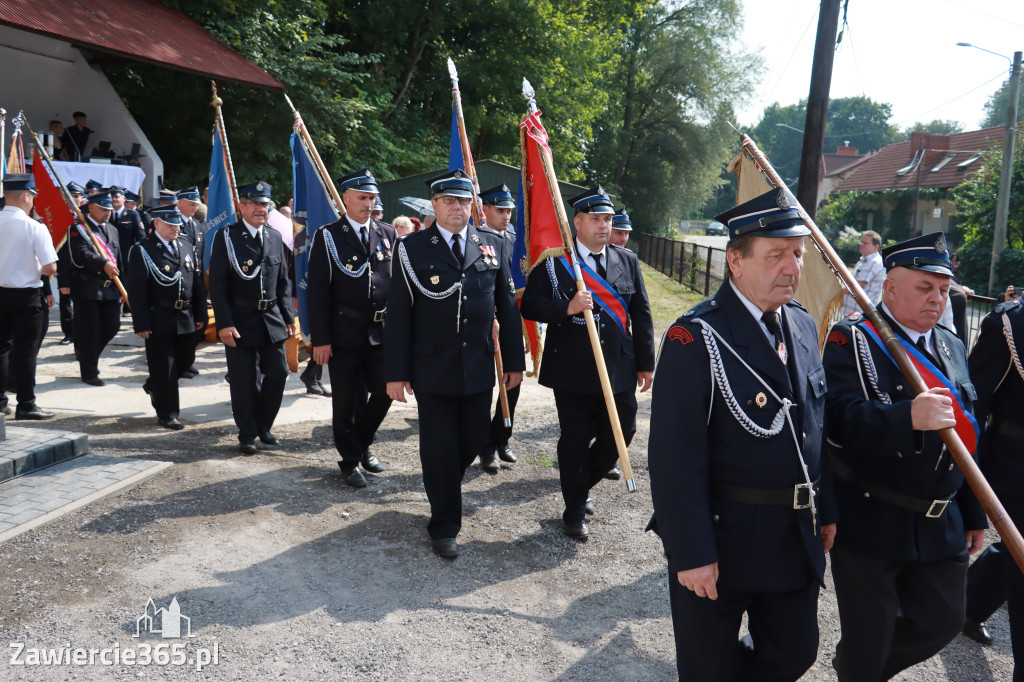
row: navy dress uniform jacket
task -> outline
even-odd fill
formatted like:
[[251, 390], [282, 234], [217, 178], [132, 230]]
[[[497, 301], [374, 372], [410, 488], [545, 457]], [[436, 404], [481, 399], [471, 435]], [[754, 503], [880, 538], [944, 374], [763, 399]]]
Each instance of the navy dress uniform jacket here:
[[[788, 372], [769, 340], [727, 281], [714, 295], [683, 315], [670, 327], [662, 343], [653, 389], [649, 460], [654, 513], [650, 527], [662, 538], [671, 574], [719, 562], [719, 584], [754, 592], [778, 592], [798, 589], [823, 580], [825, 560], [820, 531], [822, 525], [836, 522], [829, 480], [821, 455], [824, 430], [826, 381], [818, 349], [816, 324], [804, 308], [794, 301], [781, 309], [790, 367]], [[760, 489], [787, 489], [806, 482], [789, 424], [774, 436], [763, 438], [753, 435], [738, 422], [711, 375], [708, 352], [698, 319], [712, 326], [749, 366], [755, 369], [777, 395], [796, 403], [791, 412], [811, 482], [820, 481], [816, 529], [809, 510], [739, 502], [716, 497], [711, 489], [718, 484]], [[740, 411], [759, 426], [767, 429], [783, 405], [719, 342], [723, 366]]]
[[190, 241], [195, 248], [197, 254], [202, 258], [204, 254], [204, 247], [206, 231], [206, 221], [198, 221], [194, 218], [187, 218], [183, 216], [183, 222], [181, 228], [181, 236]]
[[[856, 346], [851, 327], [862, 318], [856, 313], [833, 326], [822, 353], [830, 387], [827, 403], [829, 428], [827, 434], [828, 452], [864, 476], [898, 492], [923, 500], [944, 499], [955, 494], [955, 498], [937, 519], [878, 499], [836, 475], [835, 486], [839, 515], [836, 543], [864, 555], [894, 561], [932, 561], [954, 557], [965, 550], [965, 530], [987, 528], [984, 512], [936, 431], [915, 431], [912, 426], [911, 408], [914, 395], [902, 373], [874, 342], [858, 331]], [[961, 402], [970, 411], [977, 394], [970, 377], [963, 344], [952, 331], [937, 325], [932, 334], [938, 367], [959, 390]], [[873, 389], [855, 350], [865, 342], [876, 370], [878, 390], [890, 397], [891, 404], [882, 403]], [[902, 329], [883, 312], [894, 333], [909, 342]]]
[[[235, 341], [242, 345], [259, 345], [279, 342], [288, 338], [287, 325], [293, 324], [291, 288], [282, 238], [276, 230], [267, 226], [262, 226], [263, 250], [240, 221], [219, 231], [214, 240], [209, 269], [209, 292], [218, 329], [235, 327], [241, 337]], [[230, 263], [225, 238], [230, 235], [239, 266], [249, 268], [244, 274], [251, 274], [257, 266], [262, 265], [261, 275], [247, 281], [237, 274]], [[275, 301], [265, 311], [257, 310], [260, 299]]]
[[[436, 225], [427, 229], [406, 235], [401, 241], [420, 285], [430, 292], [443, 292], [459, 281], [463, 283], [461, 311], [456, 293], [440, 300], [424, 295], [411, 281], [400, 259], [395, 261], [385, 329], [386, 382], [411, 381], [413, 390], [444, 395], [470, 395], [491, 390], [495, 383], [492, 331], [492, 322], [496, 315], [500, 326], [499, 339], [505, 372], [520, 372], [526, 370], [521, 325], [503, 239], [469, 225], [464, 250], [464, 263], [461, 269]], [[496, 254], [495, 262], [485, 262], [481, 245], [493, 246]]]
[[[105, 273], [104, 266], [108, 261], [106, 255], [98, 251], [88, 236], [83, 237], [74, 224], [68, 231], [69, 255], [71, 278], [70, 286], [73, 298], [97, 301], [119, 301], [121, 296], [117, 288]], [[97, 224], [88, 215], [86, 219], [91, 230], [104, 240], [111, 249], [116, 259], [115, 265], [122, 270], [118, 231], [114, 226], [108, 223]]]
[[[154, 234], [144, 239], [129, 252], [127, 271], [127, 284], [132, 293], [132, 305], [133, 327], [136, 333], [148, 330], [157, 335], [177, 335], [195, 333], [195, 322], [205, 323], [208, 317], [203, 276], [193, 245], [180, 237], [175, 240], [178, 253], [176, 258]], [[150, 271], [142, 255], [142, 249], [146, 252], [159, 271], [166, 276], [173, 278], [178, 271], [182, 274], [178, 283], [167, 286], [160, 284]], [[174, 309], [177, 300], [189, 302], [189, 307]]]
[[[1024, 358], [1020, 358], [1020, 349], [1024, 347], [1024, 306], [1018, 301], [1009, 301], [998, 305], [982, 322], [980, 334], [969, 358], [970, 375], [978, 394], [978, 399], [975, 405], [975, 417], [983, 427], [988, 422], [978, 448], [979, 464], [999, 498], [1024, 498], [1024, 455], [1024, 437], [1004, 432], [1003, 423], [1015, 426], [1024, 435]], [[1008, 326], [1016, 352], [1016, 359], [1011, 351], [1004, 325]]]
[[[375, 312], [386, 310], [390, 292], [396, 236], [394, 228], [389, 224], [372, 220], [368, 231], [369, 253], [363, 247], [357, 230], [353, 229], [345, 215], [340, 220], [322, 227], [314, 233], [310, 249], [307, 290], [311, 340], [314, 346], [332, 345], [349, 346], [380, 345], [383, 340], [383, 320], [374, 322], [373, 317]], [[330, 232], [341, 265], [336, 264], [326, 245], [325, 231]], [[360, 269], [368, 260], [372, 281], [368, 284], [366, 273], [356, 278], [348, 275]]]
[[126, 252], [130, 251], [131, 247], [140, 242], [147, 236], [141, 218], [136, 210], [123, 208], [119, 217], [112, 214], [110, 221], [118, 230], [121, 247]]
[[[542, 386], [579, 394], [600, 395], [602, 391], [588, 333], [581, 313], [570, 319], [566, 312], [570, 302], [577, 292], [575, 279], [559, 264], [554, 263], [558, 288], [554, 292], [547, 266], [541, 263], [531, 271], [521, 302], [521, 311], [524, 318], [547, 324], [544, 361], [541, 366], [539, 381]], [[653, 321], [637, 255], [626, 249], [607, 245], [606, 279], [626, 302], [628, 335], [624, 336], [613, 321], [607, 319], [595, 301], [594, 314], [601, 314], [598, 330], [613, 393], [634, 392], [637, 384], [637, 371], [653, 371], [655, 363]]]

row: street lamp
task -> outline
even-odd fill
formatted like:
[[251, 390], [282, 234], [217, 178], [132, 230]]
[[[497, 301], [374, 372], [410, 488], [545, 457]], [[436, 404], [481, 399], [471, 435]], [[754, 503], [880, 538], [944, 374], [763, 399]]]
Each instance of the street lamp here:
[[786, 128], [797, 132], [801, 134], [805, 134], [805, 131], [789, 125], [782, 123], [776, 123], [775, 126], [780, 127]]
[[994, 295], [997, 265], [1006, 241], [1010, 189], [1014, 157], [1017, 121], [1017, 110], [1020, 88], [1022, 52], [1016, 50], [1012, 61], [1005, 55], [964, 42], [958, 42], [957, 46], [970, 47], [1005, 58], [1012, 63], [1010, 75], [1010, 88], [1007, 112], [1002, 164], [997, 201], [995, 225], [993, 236], [993, 244], [988, 287], [989, 296]]

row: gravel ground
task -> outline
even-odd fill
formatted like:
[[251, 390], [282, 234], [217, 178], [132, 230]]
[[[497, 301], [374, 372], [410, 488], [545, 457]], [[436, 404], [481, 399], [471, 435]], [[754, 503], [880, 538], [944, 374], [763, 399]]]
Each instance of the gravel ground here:
[[[657, 537], [643, 532], [651, 511], [646, 453], [650, 408], [649, 394], [641, 395], [637, 434], [630, 451], [639, 492], [630, 495], [622, 482], [603, 481], [594, 491], [597, 511], [589, 542], [572, 541], [560, 532], [561, 497], [553, 461], [558, 430], [550, 392], [527, 378], [520, 402], [513, 445], [521, 460], [491, 476], [474, 465], [465, 476], [462, 555], [452, 563], [432, 555], [425, 530], [428, 508], [418, 465], [416, 407], [396, 404], [383, 425], [374, 451], [387, 469], [362, 490], [351, 490], [340, 481], [324, 399], [306, 395], [295, 374], [290, 377], [286, 399], [289, 413], [310, 414], [274, 429], [282, 444], [250, 458], [237, 455], [233, 425], [225, 421], [194, 425], [174, 435], [154, 428], [152, 416], [133, 403], [120, 414], [97, 418], [86, 413], [62, 412], [45, 426], [88, 432], [95, 453], [175, 462], [175, 466], [125, 493], [92, 504], [0, 545], [0, 572], [7, 588], [0, 592], [0, 638], [23, 645], [22, 662], [33, 648], [114, 649], [141, 655], [147, 646], [182, 644], [186, 662], [216, 650], [217, 660], [198, 672], [195, 665], [101, 665], [98, 653], [93, 665], [2, 665], [0, 679], [428, 680], [670, 680], [676, 677], [664, 560]], [[1002, 608], [990, 622], [997, 643], [984, 648], [960, 636], [937, 656], [901, 675], [898, 680], [1009, 680], [1013, 669], [1006, 612]], [[191, 639], [133, 638], [150, 597], [159, 609], [175, 598], [190, 621]], [[818, 660], [804, 680], [835, 680], [830, 663], [840, 631], [831, 582], [820, 600], [821, 643]], [[103, 359], [103, 376], [137, 389], [144, 372], [138, 347], [122, 344]], [[224, 355], [213, 346], [202, 348], [200, 382], [228, 390], [220, 375]], [[69, 358], [53, 332], [43, 350], [45, 367], [67, 377]]]

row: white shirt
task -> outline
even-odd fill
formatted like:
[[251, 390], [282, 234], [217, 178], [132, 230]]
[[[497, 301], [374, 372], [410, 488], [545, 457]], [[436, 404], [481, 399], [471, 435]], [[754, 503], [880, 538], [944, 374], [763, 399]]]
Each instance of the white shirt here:
[[882, 302], [878, 306], [879, 310], [884, 310], [887, 315], [898, 325], [909, 338], [912, 343], [916, 345], [919, 338], [924, 337], [926, 346], [929, 352], [933, 357], [936, 356], [934, 346], [932, 342], [932, 334], [931, 330], [923, 333], [907, 327], [898, 321], [890, 310]]
[[[853, 278], [859, 282], [865, 282], [862, 286], [870, 302], [874, 305], [880, 300], [886, 273], [881, 253], [877, 251], [859, 259], [853, 270]], [[860, 312], [860, 308], [851, 294], [847, 292], [844, 296], [844, 304], [840, 314], [845, 317], [854, 312]]]
[[[764, 312], [742, 294], [731, 278], [728, 281], [740, 301], [759, 325], [769, 342], [774, 348], [775, 342], [774, 335], [770, 332], [765, 323], [761, 320]], [[781, 323], [781, 308], [775, 312], [780, 312], [780, 325]]]
[[13, 206], [6, 206], [0, 212], [0, 288], [42, 288], [40, 267], [57, 262], [57, 257], [50, 234], [45, 225], [31, 218], [20, 208]]
[[170, 243], [157, 233], [154, 230], [154, 233], [158, 239], [168, 251], [170, 253], [173, 255], [176, 255], [176, 249], [171, 247]]
[[602, 259], [602, 265], [607, 273], [608, 260], [607, 259], [607, 246], [603, 246], [600, 252], [591, 252], [577, 237], [576, 242], [577, 250], [581, 257], [591, 269], [597, 272], [597, 262], [594, 256], [599, 254]]
[[438, 224], [437, 226], [442, 236], [445, 240], [450, 249], [452, 248], [454, 234], [460, 234], [460, 246], [464, 259], [467, 251], [466, 243], [466, 239], [468, 232], [468, 225], [459, 232], [455, 233], [449, 231]]
[[243, 219], [243, 224], [249, 232], [250, 236], [256, 239], [258, 235], [256, 234], [260, 232], [260, 228], [255, 227], [251, 225]]

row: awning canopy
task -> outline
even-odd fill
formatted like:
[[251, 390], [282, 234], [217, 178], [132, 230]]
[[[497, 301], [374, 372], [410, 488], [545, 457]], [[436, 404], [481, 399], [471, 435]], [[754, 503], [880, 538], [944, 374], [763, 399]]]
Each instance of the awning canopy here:
[[203, 76], [231, 81], [260, 88], [282, 90], [284, 86], [259, 67], [226, 45], [181, 13], [149, 0], [66, 0], [42, 2], [38, 0], [3, 0], [0, 4], [0, 24], [69, 42], [75, 46]]

